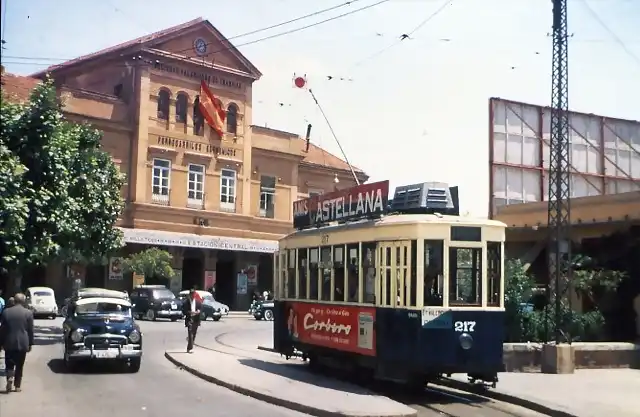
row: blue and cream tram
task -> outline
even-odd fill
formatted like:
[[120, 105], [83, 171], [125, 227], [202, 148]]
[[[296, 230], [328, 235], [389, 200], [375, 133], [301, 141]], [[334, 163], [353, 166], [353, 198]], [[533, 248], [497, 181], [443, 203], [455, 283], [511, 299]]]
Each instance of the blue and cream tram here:
[[441, 183], [426, 183], [396, 188], [393, 200], [388, 201], [388, 180], [310, 198], [294, 203], [294, 226], [299, 230], [281, 239], [274, 264], [275, 299], [274, 346], [277, 352], [290, 356], [297, 350], [313, 365], [345, 367], [364, 376], [421, 384], [445, 375], [465, 373], [472, 382], [480, 381], [495, 385], [498, 372], [502, 370], [504, 298], [503, 257], [506, 224], [496, 221], [458, 216], [458, 189]]

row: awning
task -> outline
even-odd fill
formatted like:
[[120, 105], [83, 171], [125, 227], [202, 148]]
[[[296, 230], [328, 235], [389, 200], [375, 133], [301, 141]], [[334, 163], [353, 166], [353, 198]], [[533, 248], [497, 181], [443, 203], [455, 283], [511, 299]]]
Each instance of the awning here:
[[131, 243], [151, 245], [172, 246], [195, 248], [202, 248], [219, 250], [242, 251], [266, 253], [272, 253], [277, 251], [278, 247], [278, 242], [269, 240], [251, 239], [211, 236], [205, 236], [193, 234], [143, 229], [119, 228], [123, 231], [125, 243]]

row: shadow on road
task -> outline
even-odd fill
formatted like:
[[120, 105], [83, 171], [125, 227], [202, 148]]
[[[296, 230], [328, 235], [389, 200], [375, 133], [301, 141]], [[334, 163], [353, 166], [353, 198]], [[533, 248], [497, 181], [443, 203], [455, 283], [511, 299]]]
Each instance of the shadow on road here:
[[34, 341], [36, 346], [51, 345], [56, 344], [62, 341], [63, 330], [60, 326], [52, 325], [47, 326], [45, 325], [34, 325]]
[[51, 359], [47, 364], [50, 371], [56, 374], [113, 374], [118, 374], [125, 373], [127, 369], [124, 365], [125, 364], [104, 362], [93, 362], [77, 363], [73, 369], [68, 369], [62, 359]]
[[246, 366], [290, 379], [324, 388], [352, 393], [363, 394], [371, 393], [368, 389], [354, 385], [350, 383], [335, 379], [319, 374], [315, 374], [310, 371], [307, 365], [303, 363], [295, 364], [291, 364], [273, 363], [256, 359], [239, 359], [238, 362]]

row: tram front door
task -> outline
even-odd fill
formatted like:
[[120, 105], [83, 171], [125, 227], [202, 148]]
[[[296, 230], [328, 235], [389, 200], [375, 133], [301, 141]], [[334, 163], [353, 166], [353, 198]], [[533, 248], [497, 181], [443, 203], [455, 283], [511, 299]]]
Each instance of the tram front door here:
[[378, 247], [377, 266], [379, 279], [376, 288], [376, 305], [395, 308], [409, 306], [413, 303], [409, 294], [412, 294], [411, 287], [411, 254], [410, 241], [393, 241], [391, 242], [379, 242]]

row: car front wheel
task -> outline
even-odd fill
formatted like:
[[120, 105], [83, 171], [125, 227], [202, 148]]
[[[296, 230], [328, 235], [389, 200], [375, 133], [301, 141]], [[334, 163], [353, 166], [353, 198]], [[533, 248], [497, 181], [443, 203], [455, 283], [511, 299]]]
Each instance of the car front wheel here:
[[151, 309], [147, 310], [147, 311], [145, 315], [145, 318], [150, 321], [154, 321], [156, 320], [156, 316], [154, 311]]
[[269, 321], [272, 321], [274, 318], [274, 314], [272, 310], [266, 310], [264, 314], [265, 319]]

